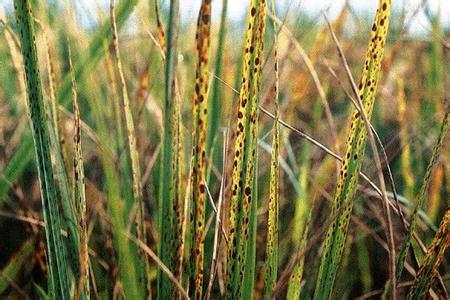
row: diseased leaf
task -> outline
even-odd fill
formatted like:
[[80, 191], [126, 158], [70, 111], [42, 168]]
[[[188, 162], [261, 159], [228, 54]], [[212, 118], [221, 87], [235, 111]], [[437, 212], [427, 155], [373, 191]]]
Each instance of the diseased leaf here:
[[250, 4], [250, 10], [248, 18], [248, 27], [244, 52], [242, 78], [239, 103], [234, 156], [231, 187], [232, 191], [228, 235], [229, 239], [227, 261], [228, 259], [226, 283], [227, 298], [240, 299], [242, 295], [242, 281], [245, 271], [250, 217], [250, 208], [252, 204], [252, 200], [256, 200], [256, 193], [253, 189], [254, 185], [257, 143], [257, 114], [262, 60], [263, 40], [265, 27], [266, 5], [265, 0], [252, 0]]
[[407, 299], [424, 299], [426, 294], [432, 283], [434, 278], [437, 274], [438, 268], [444, 258], [444, 254], [450, 242], [450, 207], [447, 207], [445, 214], [440, 224], [439, 229], [427, 251], [425, 258], [420, 268], [415, 277], [414, 282], [408, 294]]
[[[326, 299], [330, 298], [338, 268], [340, 264], [345, 243], [349, 221], [353, 205], [353, 198], [355, 193], [365, 147], [366, 143], [366, 131], [363, 119], [359, 116], [359, 112], [354, 108], [350, 131], [347, 142], [347, 147], [340, 171], [338, 183], [335, 193], [331, 216], [338, 214], [336, 220], [332, 222], [327, 232], [322, 252], [320, 267], [314, 295], [314, 299]], [[380, 0], [371, 33], [371, 37], [367, 51], [359, 86], [359, 96], [361, 99], [368, 118], [369, 120], [372, 113], [375, 96], [379, 78], [389, 22], [391, 6], [391, 0]]]
[[73, 101], [74, 123], [73, 148], [74, 155], [73, 162], [73, 172], [74, 176], [73, 189], [73, 203], [74, 201], [77, 217], [79, 239], [78, 243], [79, 247], [78, 251], [79, 255], [78, 261], [79, 265], [79, 278], [77, 278], [77, 283], [75, 295], [77, 299], [81, 297], [89, 299], [90, 295], [89, 282], [89, 266], [88, 243], [87, 228], [86, 205], [85, 182], [83, 160], [81, 145], [81, 136], [80, 113], [77, 95], [77, 89], [75, 79], [73, 75], [73, 68], [70, 47], [68, 52], [69, 58], [69, 67], [72, 74], [72, 91]]
[[15, 0], [14, 4], [17, 21], [20, 32], [21, 49], [25, 67], [27, 95], [27, 103], [33, 137], [41, 191], [41, 197], [44, 214], [44, 220], [46, 227], [45, 231], [46, 235], [52, 292], [53, 297], [60, 299], [69, 299], [69, 290], [70, 284], [68, 274], [68, 262], [66, 258], [66, 251], [61, 232], [63, 228], [61, 222], [61, 213], [58, 206], [57, 187], [54, 179], [50, 152], [51, 143], [49, 135], [51, 134], [47, 125], [43, 96], [42, 87], [38, 64], [35, 40], [34, 23], [31, 10], [31, 4], [29, 0]]
[[192, 161], [192, 170], [190, 184], [190, 190], [191, 194], [189, 206], [190, 206], [189, 220], [190, 228], [190, 272], [189, 276], [191, 296], [195, 299], [201, 299], [202, 295], [204, 264], [204, 239], [205, 217], [206, 185], [206, 180], [205, 176], [206, 170], [206, 130], [208, 111], [207, 105], [209, 76], [208, 72], [209, 62], [210, 35], [211, 19], [211, 0], [202, 0], [197, 22], [196, 40], [197, 58], [192, 111], [193, 119], [193, 141], [191, 163]]
[[[279, 76], [278, 67], [279, 69], [278, 56], [277, 35], [278, 33], [276, 23], [272, 20], [274, 36], [274, 65], [275, 81], [274, 88], [275, 116], [273, 123], [273, 128], [272, 147], [270, 167], [269, 199], [268, 208], [267, 228], [266, 247], [266, 254], [264, 270], [265, 274], [264, 295], [264, 299], [270, 299], [273, 287], [274, 287], [277, 279], [278, 257], [278, 222], [279, 200], [279, 162], [278, 158], [279, 154], [280, 137], [279, 128], [279, 98]], [[273, 16], [275, 14], [275, 2], [272, 0], [271, 8]]]

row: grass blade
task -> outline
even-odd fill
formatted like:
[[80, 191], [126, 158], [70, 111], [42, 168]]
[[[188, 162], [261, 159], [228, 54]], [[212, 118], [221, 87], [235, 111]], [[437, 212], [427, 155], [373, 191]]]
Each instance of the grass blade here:
[[435, 166], [440, 154], [440, 152], [444, 139], [447, 135], [448, 125], [448, 120], [449, 112], [447, 111], [441, 124], [440, 132], [436, 143], [434, 147], [432, 152], [432, 156], [427, 168], [425, 176], [423, 180], [421, 188], [417, 197], [416, 205], [411, 217], [411, 219], [408, 233], [404, 239], [402, 243], [401, 247], [397, 261], [397, 278], [400, 279], [403, 270], [405, 259], [410, 247], [415, 229], [418, 219], [419, 212], [422, 208], [426, 199], [431, 177]]
[[[65, 142], [64, 134], [59, 130], [61, 119], [57, 110], [58, 104], [55, 93], [55, 77], [54, 66], [52, 62], [52, 56], [50, 52], [50, 45], [45, 27], [41, 22], [37, 21], [44, 32], [44, 37], [46, 52], [46, 62], [49, 79], [49, 101], [46, 102], [48, 111], [50, 111], [49, 116], [48, 125], [50, 132], [51, 152], [52, 161], [53, 167], [54, 179], [57, 186], [57, 196], [61, 201], [62, 212], [66, 221], [64, 225], [66, 226], [69, 233], [66, 241], [66, 245], [68, 256], [74, 276], [77, 279], [80, 275], [80, 234], [77, 219], [74, 208], [74, 198], [70, 196], [69, 186], [69, 182], [66, 169], [65, 159], [66, 155], [64, 146]], [[71, 62], [71, 58], [69, 56], [69, 66]]]
[[[175, 92], [175, 76], [177, 53], [177, 45], [179, 14], [179, 0], [170, 0], [168, 27], [167, 25], [167, 39], [165, 73], [165, 90], [164, 113], [164, 132], [162, 145], [161, 180], [161, 184], [159, 204], [159, 218], [160, 238], [158, 248], [158, 253], [161, 260], [170, 270], [175, 270], [175, 253], [177, 253], [177, 244], [176, 240], [179, 235], [176, 231], [177, 227], [177, 218], [176, 214], [178, 202], [177, 188], [178, 176], [177, 168], [178, 156], [178, 147], [174, 147], [179, 129], [177, 123], [173, 118], [178, 119], [177, 114]], [[158, 269], [158, 277], [157, 292], [159, 299], [167, 299], [173, 297], [173, 286], [169, 279], [165, 277], [161, 269]]]
[[74, 156], [73, 159], [73, 172], [74, 176], [73, 189], [73, 199], [76, 208], [79, 231], [79, 273], [79, 278], [74, 298], [79, 299], [83, 293], [83, 298], [90, 298], [89, 281], [89, 266], [88, 243], [87, 228], [86, 205], [85, 184], [83, 160], [81, 144], [80, 114], [77, 93], [77, 89], [75, 79], [73, 75], [73, 69], [70, 46], [68, 50], [69, 63], [69, 67], [72, 74], [72, 88], [73, 104], [74, 124], [73, 147]]
[[[308, 234], [312, 213], [312, 208], [311, 208], [308, 215], [304, 221], [303, 232], [301, 235], [296, 252], [302, 255], [300, 259], [296, 259], [296, 264], [289, 279], [289, 283], [288, 288], [286, 299], [291, 300], [300, 299], [301, 285], [303, 278], [304, 264], [305, 260], [305, 256], [304, 252], [306, 249]], [[312, 206], [314, 206], [314, 202]], [[304, 201], [306, 200], [302, 199]]]
[[422, 299], [426, 298], [425, 295], [428, 291], [437, 272], [440, 264], [444, 258], [444, 253], [450, 242], [450, 207], [447, 207], [446, 212], [442, 220], [438, 230], [428, 250], [424, 260], [415, 278], [414, 283], [409, 292], [407, 299]]
[[[208, 109], [209, 113], [208, 118], [208, 123], [207, 128], [208, 128], [206, 152], [208, 153], [208, 156], [214, 157], [214, 154], [209, 152], [214, 151], [213, 145], [214, 140], [217, 135], [217, 131], [219, 127], [221, 118], [221, 102], [223, 98], [223, 92], [220, 80], [214, 79], [212, 83]], [[226, 19], [228, 7], [228, 0], [224, 0], [222, 3], [222, 9], [220, 23], [220, 27], [218, 35], [218, 42], [216, 54], [216, 58], [214, 64], [214, 75], [222, 79], [223, 73], [224, 46], [227, 27]]]
[[[58, 128], [58, 114], [56, 108], [57, 106], [55, 93], [54, 72], [53, 60], [50, 51], [50, 44], [48, 39], [48, 35], [42, 23], [34, 17], [34, 21], [43, 29], [44, 43], [46, 54], [46, 63], [49, 80], [49, 101], [44, 101], [44, 105], [48, 118], [47, 122], [50, 134], [49, 135], [51, 146], [51, 154], [55, 184], [57, 185], [57, 197], [61, 199], [62, 207], [62, 212], [66, 221], [64, 225], [70, 233], [66, 241], [66, 245], [72, 270], [76, 277], [78, 277], [79, 271], [79, 262], [78, 258], [79, 242], [79, 235], [74, 211], [72, 207], [72, 202], [69, 193], [68, 181], [63, 156], [63, 138], [60, 134]], [[5, 37], [8, 42], [11, 54], [13, 65], [17, 73], [19, 89], [19, 102], [23, 101], [26, 106], [25, 89], [25, 77], [22, 70], [22, 58], [17, 56], [16, 52], [20, 51], [17, 38], [8, 26], [5, 31]], [[28, 160], [20, 158], [25, 161], [25, 165]], [[60, 142], [59, 136], [62, 137]]]
[[[131, 111], [129, 97], [124, 75], [122, 62], [120, 58], [120, 53], [118, 39], [118, 35], [115, 12], [114, 0], [110, 0], [110, 13], [112, 30], [113, 46], [113, 52], [116, 64], [116, 69], [119, 76], [121, 88], [121, 94], [123, 102], [123, 108], [125, 116], [126, 129], [128, 138], [128, 147], [131, 164], [132, 180], [133, 204], [136, 208], [136, 215], [135, 220], [137, 237], [146, 244], [146, 235], [144, 213], [144, 205], [141, 182], [141, 172], [139, 162], [139, 157], [136, 144], [136, 136], [133, 118]], [[147, 256], [139, 249], [137, 266], [135, 267], [142, 269], [139, 273], [139, 282], [146, 287], [144, 294], [146, 298], [151, 293], [150, 288], [150, 283], [147, 277], [149, 270], [149, 262]]]
[[266, 4], [264, 0], [252, 0], [250, 4], [250, 10], [248, 18], [248, 28], [246, 38], [246, 44], [244, 52], [242, 80], [239, 101], [238, 117], [236, 133], [235, 149], [231, 187], [232, 191], [229, 224], [229, 244], [227, 257], [228, 261], [226, 281], [227, 298], [240, 299], [242, 295], [242, 278], [245, 272], [245, 267], [249, 228], [251, 200], [256, 200], [256, 193], [253, 189], [254, 185], [257, 143], [257, 114], [260, 83], [260, 75], [262, 59], [263, 37], [265, 28]]
[[207, 104], [209, 75], [208, 77], [211, 17], [211, 2], [208, 0], [202, 0], [197, 23], [196, 40], [196, 44], [198, 59], [196, 65], [195, 89], [193, 99], [193, 133], [191, 185], [190, 190], [191, 194], [190, 203], [190, 267], [189, 278], [191, 290], [190, 294], [194, 299], [202, 299], [202, 293], [204, 266], [204, 238], [205, 216], [206, 183], [205, 178], [206, 146]]
[[[249, 213], [249, 221], [248, 228], [249, 232], [248, 237], [248, 241], [246, 246], [245, 261], [245, 266], [243, 280], [241, 284], [242, 288], [242, 295], [241, 299], [254, 299], [255, 282], [256, 254], [257, 223], [258, 187], [257, 175], [258, 173], [258, 164], [256, 163], [254, 164], [255, 170], [253, 182], [253, 195], [251, 196], [255, 198], [251, 201], [251, 205]], [[258, 160], [258, 153], [256, 153], [255, 158], [255, 162], [259, 161]]]
[[[367, 134], [364, 121], [361, 117], [356, 109], [354, 109], [350, 132], [347, 144], [347, 148], [339, 176], [338, 185], [335, 194], [333, 203], [332, 216], [342, 207], [343, 211], [336, 220], [331, 225], [328, 230], [324, 244], [316, 287], [314, 295], [314, 299], [328, 299], [331, 295], [337, 271], [340, 264], [345, 243], [349, 221], [353, 205], [353, 199], [356, 189], [357, 180], [361, 166]], [[372, 113], [376, 89], [377, 87], [386, 38], [391, 5], [389, 0], [380, 0], [372, 30], [371, 36], [359, 87], [359, 97], [361, 98], [367, 118], [370, 119]]]
[[115, 126], [116, 138], [115, 142], [117, 155], [119, 155], [119, 153], [124, 147], [124, 140], [123, 133], [124, 133], [122, 121], [123, 121], [122, 113], [118, 91], [114, 69], [113, 56], [112, 51], [109, 46], [109, 44], [105, 42], [105, 49], [110, 49], [105, 51], [105, 64], [106, 72], [108, 76], [108, 87], [110, 92], [110, 96], [111, 100]]
[[69, 299], [69, 292], [70, 282], [69, 282], [65, 249], [61, 234], [61, 214], [58, 207], [57, 190], [52, 171], [49, 131], [46, 120], [41, 79], [40, 79], [35, 40], [34, 25], [31, 9], [31, 4], [29, 0], [15, 0], [14, 3], [17, 20], [18, 25], [20, 29], [20, 36], [22, 55], [24, 59], [27, 93], [27, 103], [29, 110], [39, 176], [40, 182], [42, 203], [44, 211], [44, 219], [46, 227], [46, 234], [49, 263], [49, 269], [51, 280], [52, 293], [54, 297], [62, 299]]
[[[274, 67], [275, 79], [274, 90], [275, 112], [275, 117], [273, 121], [273, 130], [270, 175], [268, 214], [267, 226], [266, 251], [266, 257], [264, 269], [265, 274], [264, 295], [264, 299], [269, 299], [276, 282], [277, 277], [278, 257], [278, 230], [279, 190], [279, 184], [278, 180], [279, 176], [279, 162], [278, 158], [279, 154], [280, 137], [278, 120], [279, 122], [279, 87], [278, 56], [277, 37], [278, 31], [275, 21], [272, 20], [274, 36]], [[275, 4], [274, 0], [272, 0], [271, 9], [274, 16], [276, 15]]]

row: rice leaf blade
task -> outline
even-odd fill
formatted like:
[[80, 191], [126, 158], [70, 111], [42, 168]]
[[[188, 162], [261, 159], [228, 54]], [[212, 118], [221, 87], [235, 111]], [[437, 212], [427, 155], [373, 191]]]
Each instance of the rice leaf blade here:
[[414, 282], [408, 294], [407, 299], [422, 299], [426, 298], [425, 295], [430, 287], [434, 278], [437, 274], [438, 268], [444, 258], [445, 252], [450, 242], [450, 207], [447, 207], [445, 214], [442, 220], [437, 233], [428, 249], [424, 260], [420, 268], [415, 277]]
[[79, 278], [76, 287], [75, 298], [79, 299], [81, 297], [89, 299], [90, 295], [89, 282], [89, 266], [88, 243], [87, 228], [86, 205], [85, 183], [83, 159], [81, 144], [81, 137], [80, 114], [77, 93], [77, 88], [74, 76], [73, 75], [73, 69], [70, 46], [68, 50], [69, 62], [69, 66], [72, 77], [72, 92], [73, 102], [74, 124], [73, 147], [74, 156], [73, 161], [73, 173], [74, 177], [73, 186], [73, 199], [76, 209], [79, 238], [78, 245], [78, 252], [79, 256], [77, 262], [79, 263], [78, 274]]
[[[267, 226], [266, 251], [266, 255], [264, 269], [265, 274], [264, 295], [264, 299], [269, 299], [276, 282], [277, 277], [278, 259], [278, 225], [279, 195], [279, 184], [278, 180], [279, 176], [279, 160], [278, 162], [280, 140], [279, 127], [278, 120], [279, 122], [279, 91], [279, 84], [277, 35], [278, 31], [275, 21], [272, 20], [274, 39], [274, 68], [275, 78], [274, 91], [275, 113], [275, 117], [273, 121], [273, 128], [272, 147], [270, 169], [269, 196]], [[272, 0], [271, 6], [272, 14], [276, 16], [275, 9], [275, 1]]]
[[[350, 131], [347, 143], [346, 153], [342, 164], [337, 187], [334, 198], [332, 212], [332, 217], [341, 209], [342, 209], [337, 218], [330, 226], [327, 232], [322, 252], [321, 261], [314, 295], [314, 299], [329, 299], [333, 288], [337, 271], [340, 264], [344, 248], [349, 221], [353, 205], [353, 198], [356, 190], [356, 186], [366, 143], [366, 135], [365, 124], [358, 111], [354, 108]], [[370, 119], [372, 113], [376, 90], [380, 73], [389, 22], [391, 6], [391, 0], [380, 0], [371, 33], [371, 37], [366, 55], [359, 86], [359, 96], [362, 101], [366, 115]]]
[[[221, 101], [223, 97], [222, 83], [217, 78], [213, 78], [208, 106], [208, 123], [207, 128], [208, 130], [206, 151], [208, 156], [211, 156], [214, 162], [214, 152], [213, 144], [216, 136], [217, 136], [221, 118]], [[227, 29], [227, 24], [228, 0], [224, 0], [222, 3], [222, 9], [220, 21], [220, 27], [218, 35], [218, 43], [216, 52], [216, 56], [214, 64], [214, 75], [221, 79], [223, 75], [224, 63], [224, 46]]]
[[67, 267], [66, 251], [61, 232], [63, 228], [61, 224], [61, 213], [58, 207], [57, 188], [54, 180], [50, 154], [51, 152], [50, 133], [47, 124], [43, 96], [41, 79], [40, 78], [35, 40], [34, 23], [31, 10], [31, 4], [29, 0], [15, 0], [14, 4], [16, 15], [18, 25], [20, 29], [20, 35], [21, 49], [25, 67], [27, 94], [27, 102], [32, 130], [41, 191], [41, 196], [44, 214], [44, 221], [46, 225], [46, 235], [49, 263], [49, 269], [52, 286], [52, 295], [57, 298], [64, 299], [69, 299], [69, 290], [70, 284]]
[[[141, 182], [141, 173], [139, 161], [139, 155], [137, 150], [135, 126], [130, 106], [130, 102], [121, 59], [120, 54], [118, 38], [118, 32], [116, 22], [116, 17], [115, 13], [114, 0], [111, 0], [110, 10], [112, 39], [113, 39], [113, 52], [116, 64], [116, 69], [119, 76], [121, 89], [120, 88], [123, 105], [123, 109], [125, 116], [126, 129], [128, 141], [128, 147], [131, 164], [132, 182], [133, 204], [136, 209], [135, 223], [136, 227], [137, 238], [147, 244], [144, 215], [145, 217], [144, 204]], [[139, 270], [139, 283], [141, 284], [140, 288], [142, 289], [142, 285], [146, 287], [142, 297], [147, 297], [151, 294], [150, 287], [150, 283], [147, 277], [149, 270], [149, 262], [148, 258], [143, 251], [139, 248], [136, 269]]]
[[206, 157], [206, 129], [208, 114], [207, 100], [209, 76], [208, 75], [209, 59], [211, 16], [211, 1], [207, 0], [202, 0], [197, 22], [196, 41], [197, 55], [196, 72], [193, 101], [193, 134], [192, 157], [192, 169], [190, 185], [191, 196], [190, 201], [190, 253], [190, 266], [189, 279], [191, 288], [190, 293], [194, 299], [202, 299], [202, 293], [204, 266], [204, 238], [205, 216], [206, 184], [205, 169]]
[[440, 130], [438, 138], [433, 148], [432, 155], [431, 159], [428, 165], [425, 176], [423, 180], [422, 185], [417, 198], [414, 210], [412, 214], [408, 232], [403, 241], [401, 246], [397, 260], [397, 279], [400, 279], [403, 269], [406, 257], [407, 254], [410, 248], [418, 220], [419, 212], [423, 207], [427, 197], [427, 193], [434, 168], [439, 158], [440, 153], [442, 145], [446, 136], [447, 136], [449, 111], [447, 111], [442, 121]]
[[232, 189], [228, 236], [229, 238], [227, 274], [226, 279], [227, 298], [241, 299], [242, 295], [242, 278], [245, 273], [249, 225], [250, 211], [252, 200], [256, 200], [256, 193], [253, 189], [253, 184], [256, 161], [257, 139], [258, 100], [259, 94], [263, 44], [263, 39], [265, 27], [266, 5], [264, 0], [252, 0], [250, 4], [250, 10], [248, 18], [248, 27], [244, 52], [241, 88], [239, 100], [238, 116], [233, 164], [231, 189]]
[[[171, 270], [175, 270], [175, 255], [179, 246], [178, 241], [179, 233], [177, 233], [178, 225], [180, 221], [178, 200], [179, 198], [179, 171], [178, 167], [179, 157], [178, 135], [179, 131], [179, 118], [176, 100], [176, 91], [175, 86], [177, 51], [178, 26], [179, 18], [179, 0], [170, 0], [169, 15], [167, 30], [165, 65], [165, 88], [164, 113], [164, 131], [162, 145], [162, 161], [161, 184], [159, 204], [159, 219], [160, 239], [158, 245], [158, 255], [166, 266]], [[169, 279], [164, 275], [161, 269], [158, 269], [157, 292], [158, 299], [167, 299], [173, 297], [173, 286]]]
[[303, 273], [304, 269], [305, 257], [304, 251], [306, 250], [307, 240], [310, 223], [312, 215], [312, 210], [311, 208], [308, 215], [305, 219], [303, 232], [300, 239], [298, 243], [297, 253], [301, 254], [303, 256], [298, 260], [296, 260], [296, 264], [292, 273], [289, 279], [289, 283], [287, 292], [287, 296], [286, 296], [288, 300], [300, 299], [301, 288], [301, 284], [303, 279]]

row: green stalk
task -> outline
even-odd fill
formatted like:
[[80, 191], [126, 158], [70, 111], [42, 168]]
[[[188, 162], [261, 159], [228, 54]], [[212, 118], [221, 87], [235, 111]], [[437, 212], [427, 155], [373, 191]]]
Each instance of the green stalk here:
[[42, 84], [40, 79], [35, 40], [34, 25], [31, 9], [31, 4], [29, 0], [15, 0], [14, 2], [16, 15], [20, 33], [21, 48], [25, 67], [27, 94], [27, 102], [33, 137], [40, 184], [43, 209], [48, 253], [50, 279], [53, 297], [60, 299], [69, 299], [69, 290], [70, 284], [68, 276], [66, 253], [64, 244], [61, 233], [62, 228], [61, 223], [61, 213], [58, 208], [57, 187], [53, 177], [49, 131], [46, 120], [42, 89]]
[[[211, 95], [209, 98], [208, 109], [209, 113], [208, 118], [208, 124], [207, 126], [208, 130], [206, 146], [206, 152], [208, 157], [212, 157], [212, 161], [214, 161], [214, 152], [213, 145], [215, 138], [218, 134], [218, 129], [222, 117], [221, 112], [222, 112], [221, 103], [224, 100], [223, 95], [222, 82], [216, 78], [212, 78]], [[224, 45], [226, 33], [226, 21], [228, 4], [228, 0], [224, 0], [222, 3], [222, 9], [220, 23], [220, 27], [218, 35], [218, 42], [216, 54], [216, 58], [214, 64], [214, 75], [219, 78], [223, 78], [223, 67]]]

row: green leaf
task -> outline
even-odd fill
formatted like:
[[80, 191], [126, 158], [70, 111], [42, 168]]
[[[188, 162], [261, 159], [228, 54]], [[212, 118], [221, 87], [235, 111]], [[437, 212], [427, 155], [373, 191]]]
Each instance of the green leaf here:
[[57, 186], [54, 180], [51, 159], [51, 146], [45, 111], [41, 82], [37, 58], [37, 51], [35, 42], [34, 23], [31, 10], [31, 4], [29, 0], [14, 0], [16, 16], [20, 32], [21, 49], [25, 67], [27, 95], [27, 104], [30, 117], [40, 184], [42, 204], [44, 212], [44, 219], [48, 253], [49, 269], [53, 289], [52, 294], [55, 298], [64, 299], [69, 299], [69, 292], [70, 282], [69, 282], [65, 247], [61, 233], [62, 228], [61, 223], [61, 213], [58, 206], [59, 201], [57, 195]]

